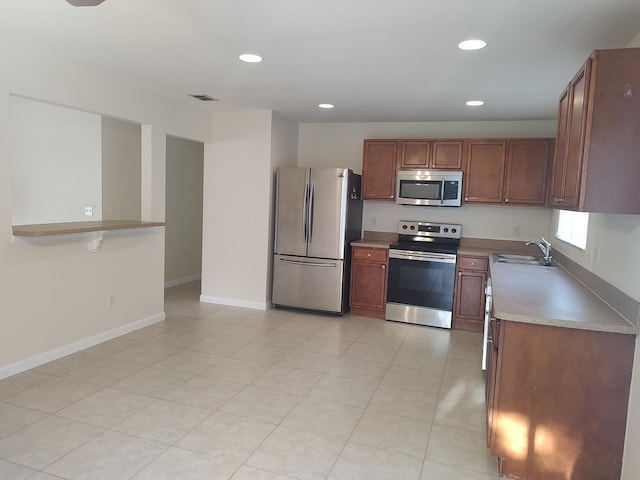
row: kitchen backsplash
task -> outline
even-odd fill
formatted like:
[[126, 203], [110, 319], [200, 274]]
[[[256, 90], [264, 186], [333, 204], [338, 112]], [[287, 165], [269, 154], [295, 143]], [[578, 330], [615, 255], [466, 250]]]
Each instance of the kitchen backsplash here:
[[596, 275], [572, 260], [557, 250], [553, 250], [554, 259], [559, 263], [573, 276], [606, 302], [637, 328], [640, 328], [640, 303], [631, 297]]

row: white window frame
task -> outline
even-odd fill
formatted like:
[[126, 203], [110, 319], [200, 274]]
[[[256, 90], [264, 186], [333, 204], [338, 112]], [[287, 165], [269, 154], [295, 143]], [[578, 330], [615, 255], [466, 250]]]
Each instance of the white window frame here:
[[579, 212], [562, 210], [558, 210], [555, 237], [574, 246], [586, 251], [587, 238], [588, 234], [589, 216], [589, 212]]

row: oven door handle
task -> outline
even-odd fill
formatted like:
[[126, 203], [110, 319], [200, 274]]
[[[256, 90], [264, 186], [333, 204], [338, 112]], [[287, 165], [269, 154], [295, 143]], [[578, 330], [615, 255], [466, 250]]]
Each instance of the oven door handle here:
[[423, 252], [394, 251], [393, 251], [389, 251], [389, 259], [400, 259], [439, 263], [456, 264], [456, 255], [446, 254], [442, 254]]

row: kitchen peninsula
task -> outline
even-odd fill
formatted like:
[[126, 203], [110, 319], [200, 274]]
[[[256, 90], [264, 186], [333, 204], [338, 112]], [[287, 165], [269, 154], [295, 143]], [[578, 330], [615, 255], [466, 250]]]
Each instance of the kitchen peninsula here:
[[491, 261], [490, 267], [493, 289], [493, 308], [490, 327], [486, 382], [487, 420], [487, 445], [499, 461], [499, 471], [506, 476], [516, 478], [583, 478], [620, 479], [637, 326], [626, 319], [562, 268], [525, 265], [506, 265]]

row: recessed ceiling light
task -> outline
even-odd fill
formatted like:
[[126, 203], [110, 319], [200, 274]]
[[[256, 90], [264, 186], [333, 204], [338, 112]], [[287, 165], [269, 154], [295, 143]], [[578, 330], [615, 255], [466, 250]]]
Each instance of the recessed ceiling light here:
[[246, 53], [247, 54], [240, 54], [239, 59], [245, 62], [252, 63], [258, 63], [262, 61], [262, 57], [258, 55]]
[[478, 100], [469, 100], [471, 101], [467, 101], [466, 104], [468, 106], [480, 106], [484, 105], [484, 101]]
[[334, 105], [332, 104], [326, 103], [322, 103], [318, 105], [319, 108], [328, 109], [333, 109], [334, 107]]
[[476, 50], [484, 48], [486, 46], [486, 42], [482, 40], [476, 39], [470, 39], [462, 42], [458, 44], [458, 48], [462, 49], [463, 50]]

